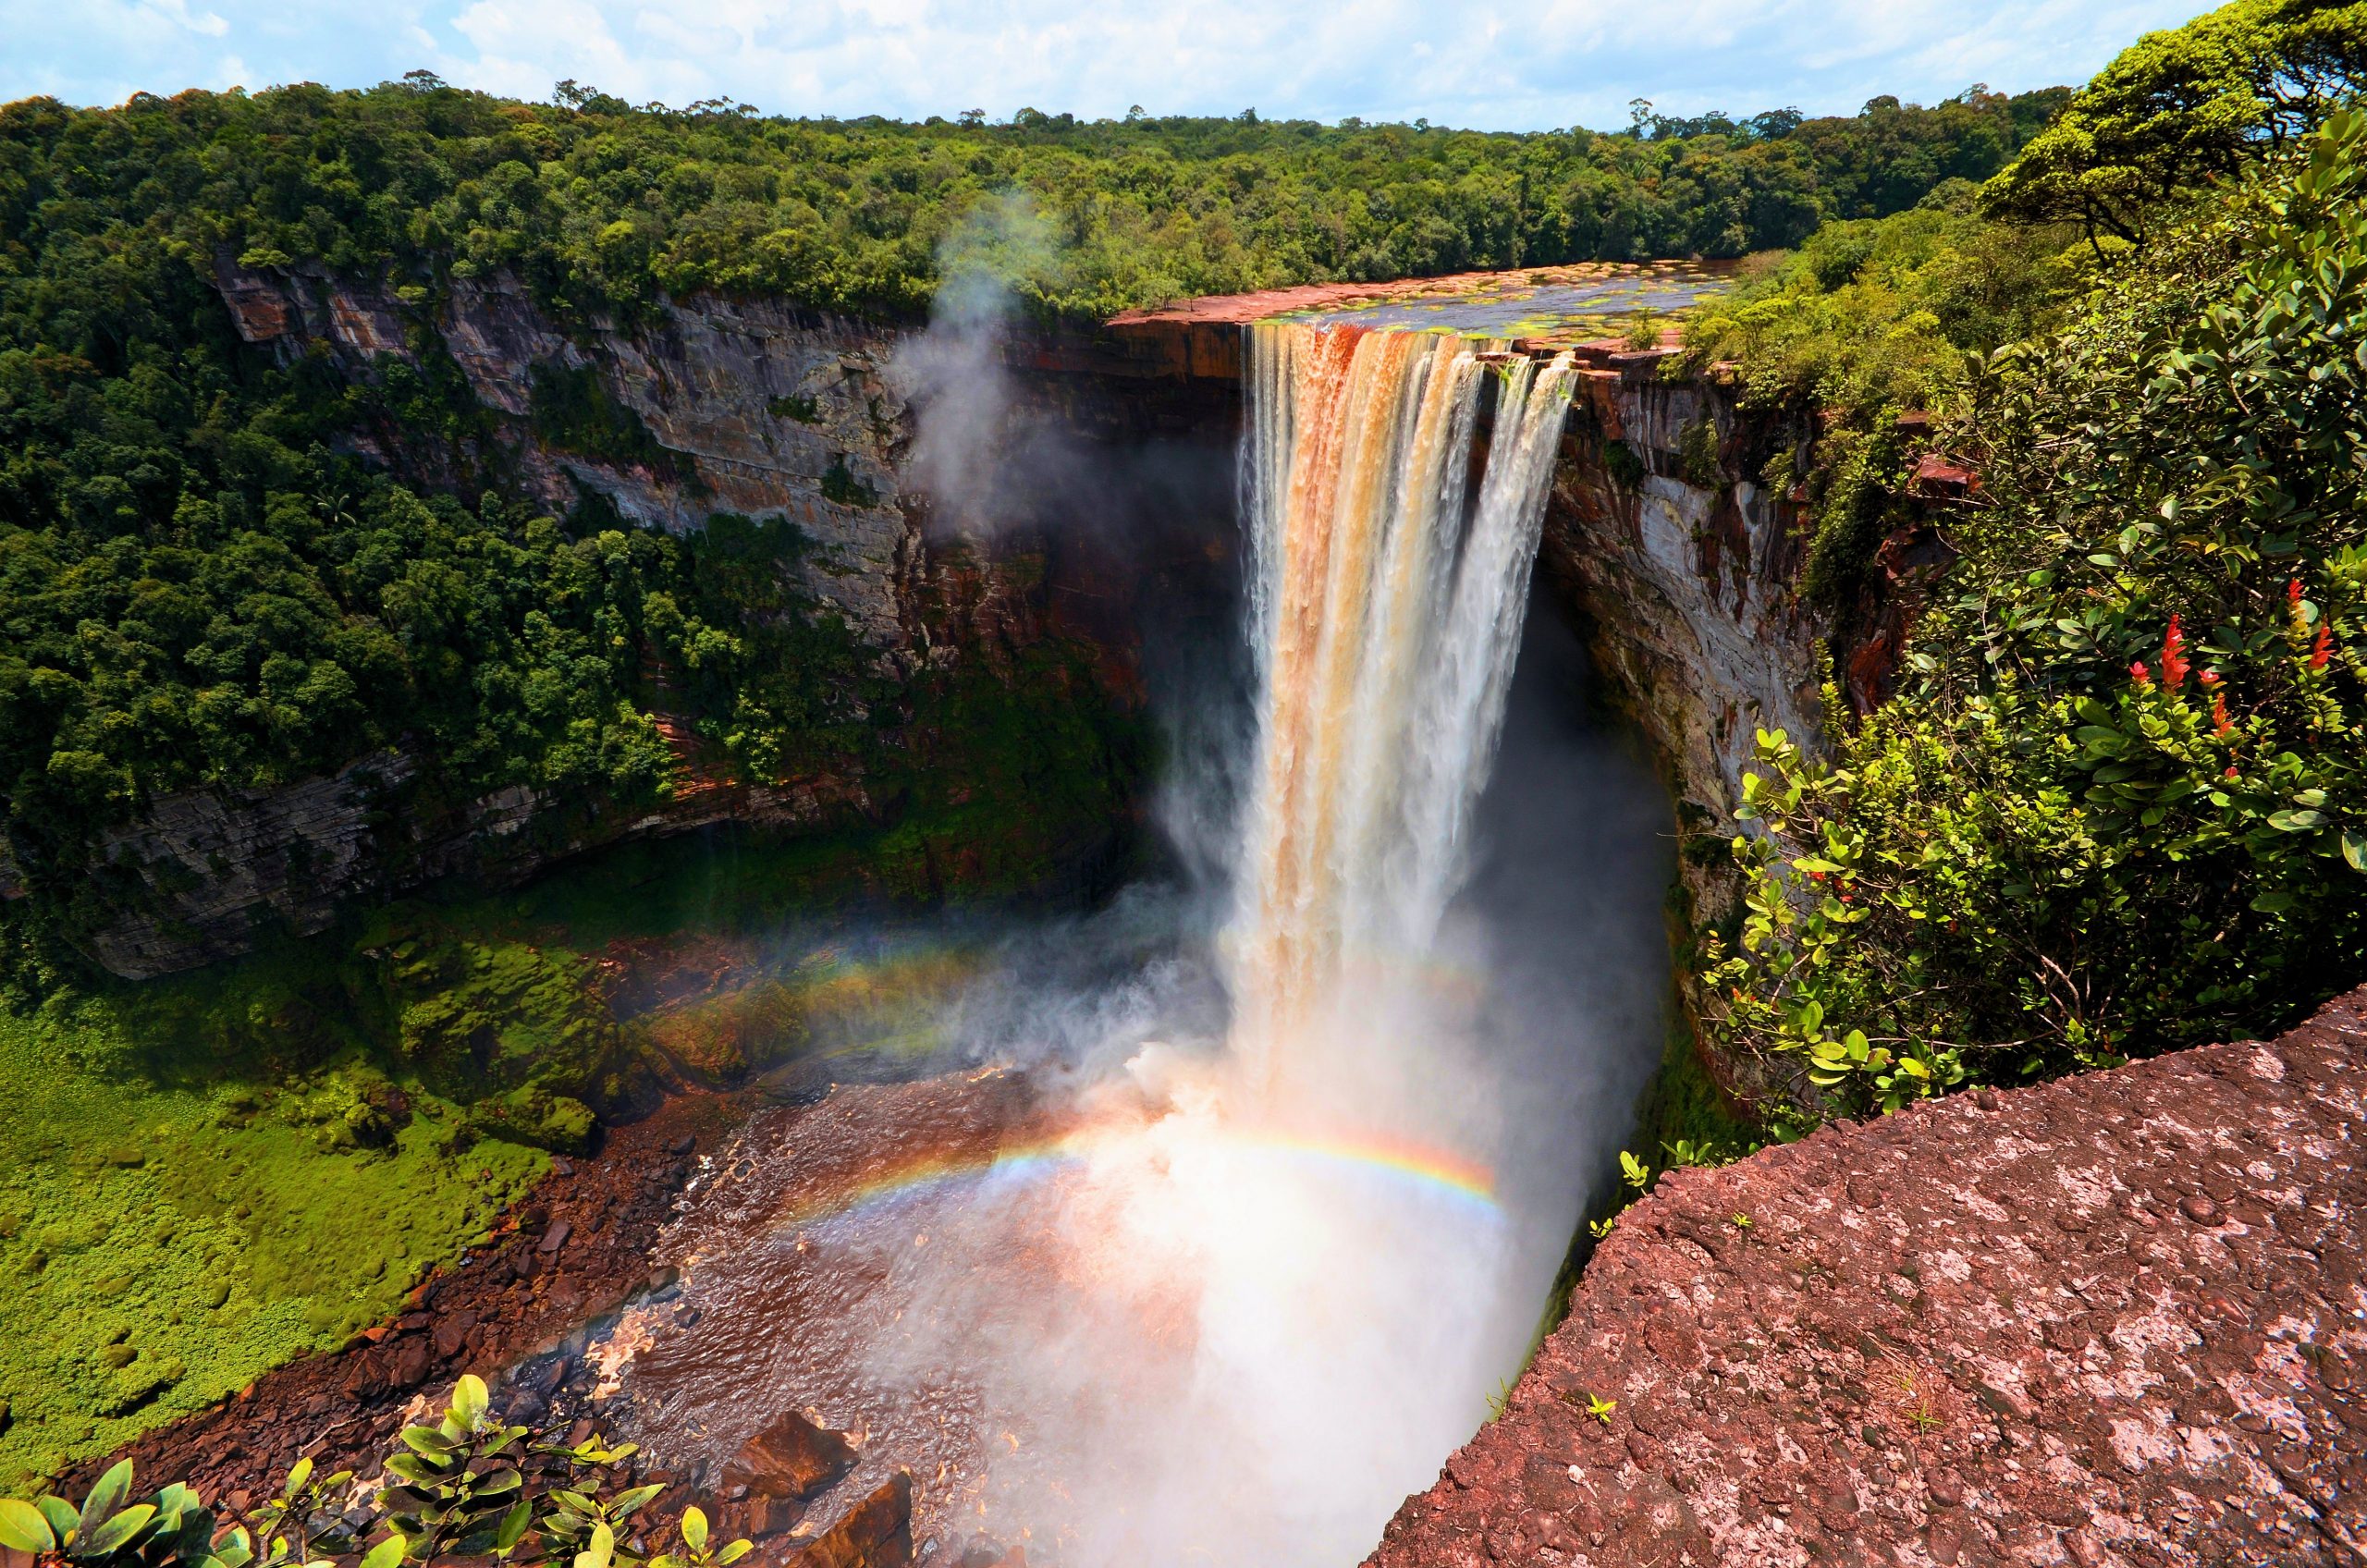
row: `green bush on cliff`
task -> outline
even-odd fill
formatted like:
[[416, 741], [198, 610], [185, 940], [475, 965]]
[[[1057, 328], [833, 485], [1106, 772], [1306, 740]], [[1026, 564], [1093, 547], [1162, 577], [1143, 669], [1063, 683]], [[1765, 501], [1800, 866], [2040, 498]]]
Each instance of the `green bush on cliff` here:
[[2100, 250], [2104, 239], [2140, 243], [2187, 199], [2226, 185], [2261, 156], [2281, 152], [2355, 92], [2367, 69], [2367, 5], [2341, 0], [2236, 0], [2177, 28], [2146, 35], [2102, 70], [1981, 194], [1985, 211], [2017, 221], [2076, 223]]
[[1765, 736], [1748, 800], [1763, 830], [1735, 840], [1749, 893], [1740, 937], [1710, 970], [1711, 1031], [1728, 1046], [1791, 1063], [1815, 1100], [1849, 1109], [1893, 1104], [1963, 1081], [2007, 1079], [2273, 1028], [2367, 970], [2367, 360], [2357, 329], [2367, 314], [2367, 115], [2342, 112], [2250, 180], [2216, 214], [2188, 220], [2122, 267], [2067, 331], [1979, 361], [1948, 437], [1981, 469], [1986, 500], [1950, 529], [1965, 556], [1917, 631], [1900, 692], [1815, 762], [1784, 735]]

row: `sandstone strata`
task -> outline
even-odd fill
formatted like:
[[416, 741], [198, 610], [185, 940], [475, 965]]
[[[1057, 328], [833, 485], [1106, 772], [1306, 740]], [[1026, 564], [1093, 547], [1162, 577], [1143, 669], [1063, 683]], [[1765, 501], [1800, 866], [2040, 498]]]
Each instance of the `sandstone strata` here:
[[[1098, 648], [1103, 701], [1134, 701], [1140, 600], [1173, 593], [1170, 567], [1208, 575], [1210, 563], [1182, 558], [1177, 535], [1222, 528], [1166, 492], [1152, 496], [1094, 482], [1117, 444], [1225, 429], [1233, 389], [1193, 378], [1162, 344], [1088, 330], [1033, 330], [994, 341], [1002, 449], [1039, 450], [1091, 493], [1092, 529], [1032, 510], [989, 538], [950, 537], [909, 474], [915, 413], [898, 358], [918, 327], [856, 321], [780, 303], [703, 296], [661, 303], [638, 325], [595, 320], [563, 328], [512, 278], [459, 279], [433, 309], [386, 280], [241, 267], [227, 253], [215, 258], [218, 292], [243, 339], [283, 359], [317, 356], [357, 381], [439, 355], [457, 364], [494, 434], [449, 449], [439, 437], [387, 426], [356, 429], [349, 448], [422, 484], [463, 486], [489, 472], [559, 513], [593, 496], [634, 521], [681, 532], [721, 511], [791, 519], [815, 545], [797, 569], [814, 603], [842, 617], [889, 677], [911, 677], [970, 658], [997, 668], [1011, 650], [1053, 635]], [[677, 790], [662, 809], [633, 818], [522, 788], [460, 798], [427, 756], [390, 750], [274, 791], [201, 791], [157, 800], [97, 846], [111, 915], [80, 937], [92, 956], [121, 976], [145, 978], [243, 952], [267, 929], [316, 933], [355, 898], [398, 892], [460, 871], [508, 881], [591, 845], [731, 823], [797, 830], [873, 819], [879, 808], [866, 779], [820, 776], [764, 785], [725, 780], [705, 771], [683, 723], [657, 714], [682, 761]], [[652, 445], [635, 460], [570, 449], [536, 413], [535, 380], [553, 373], [584, 377], [641, 422]], [[25, 877], [0, 845], [0, 898], [26, 897]], [[1174, 515], [1136, 526], [1151, 505]]]
[[2367, 1189], [2367, 990], [2272, 1043], [2222, 1045], [2011, 1093], [1964, 1094], [1868, 1123], [1834, 1127], [1720, 1170], [1675, 1171], [1622, 1216], [1504, 1409], [1389, 1526], [1375, 1568], [1458, 1568], [1490, 1563], [1794, 1567], [1818, 1563], [2355, 1564], [2367, 1550], [2367, 1296], [2360, 1264]]

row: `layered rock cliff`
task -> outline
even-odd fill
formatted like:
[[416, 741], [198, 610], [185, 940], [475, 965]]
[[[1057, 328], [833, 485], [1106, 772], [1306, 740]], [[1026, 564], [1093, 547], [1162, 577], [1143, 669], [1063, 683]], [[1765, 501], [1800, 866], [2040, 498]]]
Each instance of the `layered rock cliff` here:
[[[387, 283], [293, 270], [262, 273], [216, 258], [218, 290], [241, 338], [284, 361], [320, 360], [353, 382], [382, 383], [393, 367], [457, 373], [471, 403], [470, 435], [452, 440], [386, 422], [350, 432], [351, 450], [421, 484], [466, 491], [493, 485], [563, 514], [603, 515], [682, 532], [720, 512], [791, 520], [813, 545], [796, 567], [810, 600], [843, 619], [886, 679], [905, 680], [963, 666], [1007, 673], [1020, 654], [1049, 640], [1087, 650], [1095, 679], [1048, 700], [1122, 710], [1139, 701], [1140, 607], [1147, 596], [1221, 597], [1223, 569], [1204, 545], [1225, 529], [1231, 478], [1149, 486], [1131, 482], [1136, 447], [1225, 427], [1232, 398], [1160, 357], [1092, 331], [1033, 332], [990, 343], [999, 402], [981, 438], [995, 455], [1023, 448], [1061, 465], [1100, 508], [1093, 527], [1070, 527], [1025, 472], [1002, 487], [990, 530], [956, 531], [913, 477], [915, 377], [899, 362], [921, 327], [851, 321], [778, 303], [705, 296], [663, 303], [642, 321], [559, 324], [512, 278], [456, 279], [438, 301]], [[116, 974], [146, 978], [245, 951], [265, 929], [319, 932], [356, 898], [411, 888], [459, 872], [508, 881], [593, 844], [733, 823], [786, 830], [881, 823], [889, 807], [861, 775], [751, 783], [715, 773], [681, 724], [657, 715], [681, 760], [676, 789], [656, 811], [629, 815], [520, 788], [473, 798], [439, 777], [435, 757], [394, 750], [359, 759], [334, 775], [264, 792], [206, 791], [151, 802], [137, 821], [104, 835], [97, 856], [105, 913], [78, 940]], [[23, 891], [0, 855], [0, 897]], [[1081, 842], [1114, 826], [1071, 824]]]
[[[1213, 606], [1233, 547], [1229, 469], [1239, 413], [1240, 325], [1270, 300], [1209, 301], [1121, 319], [1109, 329], [1018, 327], [987, 345], [989, 423], [974, 482], [1016, 517], [987, 542], [954, 535], [914, 475], [916, 380], [909, 351], [924, 328], [847, 320], [776, 302], [699, 297], [665, 303], [643, 322], [559, 325], [514, 279], [459, 279], [433, 304], [390, 284], [243, 267], [217, 257], [219, 291], [242, 337], [276, 356], [319, 356], [359, 380], [433, 361], [458, 371], [486, 434], [438, 446], [391, 425], [354, 431], [355, 449], [418, 480], [460, 487], [497, 482], [561, 512], [590, 506], [669, 530], [695, 528], [715, 511], [791, 518], [816, 545], [798, 569], [814, 601], [843, 616], [888, 670], [907, 673], [1067, 635], [1096, 648], [1105, 695], [1131, 697], [1145, 608], [1184, 571]], [[1714, 378], [1670, 382], [1659, 373], [1667, 350], [1581, 344], [1581, 396], [1567, 427], [1543, 544], [1546, 572], [1591, 627], [1595, 656], [1662, 757], [1691, 847], [1682, 869], [1693, 917], [1712, 921], [1731, 905], [1732, 881], [1715, 840], [1729, 832], [1757, 729], [1819, 732], [1817, 647], [1829, 630], [1801, 605], [1802, 508], [1760, 481], [1769, 458], [1814, 434], [1738, 408]], [[113, 971], [144, 976], [239, 951], [264, 925], [319, 930], [350, 895], [469, 870], [512, 877], [589, 843], [738, 820], [792, 829], [876, 817], [863, 778], [821, 778], [767, 790], [700, 776], [686, 747], [684, 786], [661, 811], [628, 820], [592, 817], [519, 790], [483, 799], [448, 798], [433, 788], [433, 759], [388, 753], [273, 795], [166, 800], [105, 841], [126, 912], [85, 944]], [[1855, 642], [1858, 683], [1878, 683], [1905, 631], [1904, 598], [1884, 599]], [[570, 426], [563, 406], [590, 399], [614, 413], [599, 441]], [[1140, 462], [1143, 447], [1165, 442], [1187, 447], [1191, 463]], [[1903, 582], [1920, 559], [1893, 549], [1884, 561]]]

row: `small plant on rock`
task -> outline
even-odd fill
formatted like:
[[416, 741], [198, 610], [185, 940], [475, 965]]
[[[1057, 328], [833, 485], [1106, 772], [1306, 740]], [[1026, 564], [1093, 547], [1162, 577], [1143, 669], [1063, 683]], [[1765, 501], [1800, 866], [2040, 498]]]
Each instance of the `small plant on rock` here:
[[[388, 1485], [366, 1504], [370, 1515], [350, 1538], [313, 1530], [313, 1520], [337, 1514], [337, 1496], [353, 1477], [350, 1470], [316, 1477], [311, 1459], [299, 1460], [276, 1500], [225, 1525], [192, 1488], [176, 1483], [141, 1504], [129, 1502], [133, 1472], [128, 1460], [106, 1471], [79, 1507], [54, 1494], [32, 1500], [0, 1499], [0, 1546], [75, 1568], [336, 1568], [340, 1556], [356, 1568], [401, 1568], [461, 1559], [507, 1562], [523, 1549], [543, 1559], [564, 1557], [579, 1568], [642, 1563], [642, 1552], [624, 1539], [631, 1520], [663, 1490], [654, 1483], [607, 1491], [608, 1472], [634, 1455], [633, 1445], [607, 1448], [597, 1437], [575, 1445], [533, 1446], [526, 1427], [504, 1424], [492, 1414], [484, 1382], [470, 1375], [461, 1378], [440, 1419], [403, 1429], [400, 1448], [385, 1461]], [[657, 1555], [649, 1568], [730, 1568], [753, 1549], [745, 1538], [715, 1548], [704, 1513], [692, 1507], [681, 1517], [680, 1551]], [[386, 1533], [365, 1551], [355, 1551], [361, 1538], [383, 1529]]]

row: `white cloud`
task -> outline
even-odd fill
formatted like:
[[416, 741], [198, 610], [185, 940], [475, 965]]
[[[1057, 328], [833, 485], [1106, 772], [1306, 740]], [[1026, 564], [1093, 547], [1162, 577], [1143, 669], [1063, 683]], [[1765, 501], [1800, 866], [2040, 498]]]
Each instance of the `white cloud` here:
[[1849, 112], [1876, 92], [1931, 102], [1982, 79], [2010, 91], [2085, 78], [2141, 31], [2184, 20], [2193, 0], [1481, 0], [1457, 7], [1429, 0], [318, 0], [300, 9], [268, 0], [89, 0], [66, 18], [53, 0], [0, 0], [0, 98], [43, 91], [87, 102], [113, 101], [128, 77], [158, 92], [237, 73], [250, 87], [299, 79], [362, 86], [423, 66], [462, 84], [537, 99], [569, 76], [636, 102], [733, 95], [772, 112], [921, 116], [980, 106], [1000, 118], [1020, 106], [1111, 116], [1138, 103], [1156, 112], [1412, 119], [1491, 128], [1624, 125], [1629, 98], [1650, 97], [1666, 113], [1797, 105], [1810, 112]]

